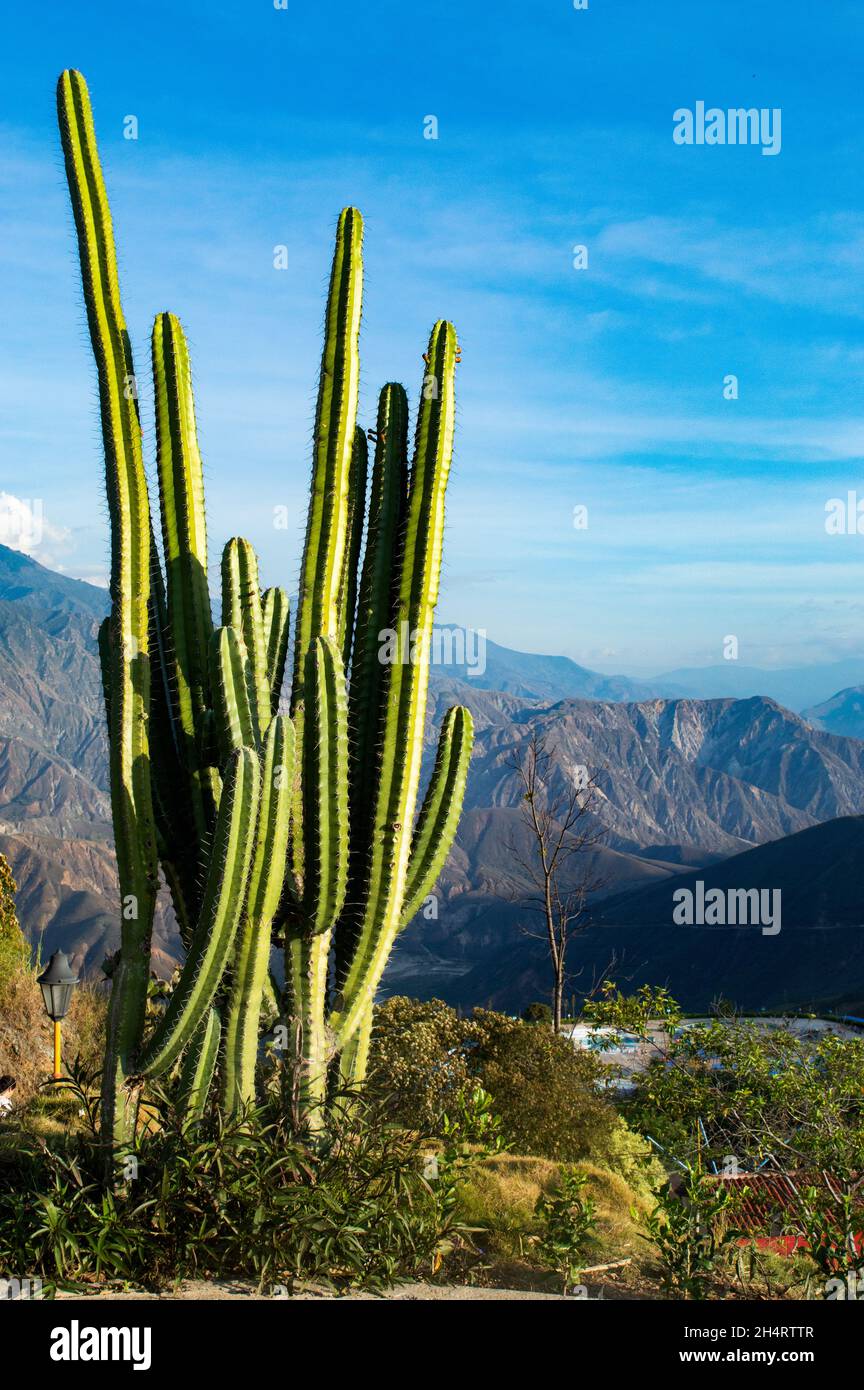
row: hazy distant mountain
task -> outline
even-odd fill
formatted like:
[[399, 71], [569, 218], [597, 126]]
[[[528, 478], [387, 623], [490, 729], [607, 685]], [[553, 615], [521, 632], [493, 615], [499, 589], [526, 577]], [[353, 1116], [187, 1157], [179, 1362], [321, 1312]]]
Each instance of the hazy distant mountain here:
[[651, 683], [666, 693], [671, 687], [675, 693], [701, 699], [767, 697], [798, 713], [828, 699], [841, 688], [864, 683], [864, 659], [855, 658], [826, 664], [780, 670], [774, 670], [743, 666], [732, 660], [708, 667], [678, 669], [662, 673], [652, 679]]
[[26, 613], [41, 630], [65, 632], [67, 617], [97, 624], [108, 612], [110, 604], [107, 590], [80, 580], [69, 578], [45, 567], [24, 554], [0, 544], [0, 601], [14, 603], [18, 614]]
[[864, 657], [810, 666], [773, 670], [742, 665], [732, 660], [709, 666], [669, 670], [648, 678], [634, 678], [624, 675], [608, 676], [583, 667], [566, 657], [516, 652], [485, 639], [485, 670], [480, 674], [469, 674], [470, 667], [478, 665], [471, 657], [470, 637], [462, 638], [466, 630], [448, 624], [439, 630], [443, 635], [430, 677], [433, 686], [459, 679], [475, 689], [498, 691], [550, 703], [570, 698], [630, 702], [654, 698], [743, 699], [764, 695], [796, 713], [829, 699], [837, 690], [864, 683]]
[[480, 664], [475, 660], [466, 660], [467, 646], [463, 648], [459, 637], [467, 630], [446, 624], [438, 630], [443, 634], [452, 634], [452, 640], [442, 638], [438, 658], [433, 661], [431, 677], [432, 686], [457, 679], [476, 689], [498, 691], [525, 698], [553, 702], [568, 698], [586, 698], [612, 701], [645, 699], [661, 694], [679, 693], [665, 681], [637, 681], [624, 676], [606, 676], [583, 667], [566, 657], [523, 653], [500, 646], [489, 639], [485, 640], [485, 668], [482, 673], [470, 674]]
[[840, 691], [821, 704], [803, 711], [803, 717], [815, 727], [837, 734], [858, 738], [864, 738], [864, 685], [857, 685]]

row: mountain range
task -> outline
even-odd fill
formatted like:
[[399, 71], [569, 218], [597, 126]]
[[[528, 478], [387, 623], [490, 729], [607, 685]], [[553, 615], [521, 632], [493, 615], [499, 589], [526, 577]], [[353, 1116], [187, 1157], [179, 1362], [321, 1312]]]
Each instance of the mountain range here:
[[705, 699], [730, 697], [744, 699], [760, 695], [770, 698], [796, 712], [802, 712], [829, 699], [842, 688], [864, 683], [864, 659], [851, 658], [842, 661], [785, 669], [766, 669], [744, 666], [732, 660], [711, 666], [671, 670], [653, 678], [648, 682], [663, 693]]
[[[850, 918], [855, 886], [831, 870], [832, 844], [840, 851], [864, 803], [864, 742], [855, 736], [856, 690], [847, 686], [798, 715], [764, 692], [703, 698], [679, 693], [695, 673], [675, 672], [647, 683], [592, 672], [563, 657], [533, 656], [487, 642], [483, 674], [454, 659], [431, 669], [428, 761], [442, 714], [454, 701], [468, 704], [475, 717], [476, 745], [458, 838], [439, 882], [434, 916], [422, 915], [403, 933], [387, 977], [387, 989], [516, 1007], [546, 990], [543, 950], [528, 936], [518, 858], [529, 853], [514, 762], [536, 730], [554, 753], [553, 783], [563, 784], [582, 766], [596, 779], [595, 818], [602, 838], [592, 853], [591, 877], [602, 881], [591, 925], [573, 947], [578, 991], [607, 966], [606, 951], [657, 979], [670, 980], [699, 1008], [718, 991], [767, 1003], [799, 996], [806, 981], [827, 998], [842, 989], [864, 993], [864, 963], [852, 948], [863, 928]], [[29, 937], [45, 954], [61, 944], [85, 970], [95, 971], [117, 940], [116, 892], [96, 630], [109, 605], [106, 591], [55, 573], [0, 545], [0, 842], [19, 883], [19, 911]], [[763, 970], [746, 953], [766, 949], [751, 937], [730, 956], [726, 936], [720, 973], [716, 941], [702, 947], [698, 930], [685, 937], [669, 921], [670, 886], [695, 873], [738, 873], [752, 863], [796, 902]], [[153, 961], [161, 974], [169, 972], [180, 948], [170, 913], [163, 906], [157, 924]], [[809, 932], [829, 932], [835, 946], [848, 936], [839, 965], [802, 943]], [[808, 855], [827, 865], [818, 893], [807, 890]], [[797, 687], [806, 699], [824, 678], [823, 674]], [[719, 674], [703, 673], [707, 689]]]
[[[442, 643], [442, 655], [451, 657], [438, 666], [444, 677], [459, 679], [478, 689], [495, 690], [550, 703], [571, 697], [609, 701], [638, 701], [651, 698], [740, 699], [764, 696], [799, 714], [830, 700], [839, 691], [852, 686], [864, 686], [864, 657], [783, 669], [768, 669], [742, 665], [733, 659], [710, 666], [675, 669], [636, 679], [625, 675], [606, 675], [590, 670], [563, 656], [549, 656], [511, 651], [485, 638], [485, 663], [452, 659], [456, 650], [471, 647], [469, 638]], [[442, 630], [456, 635], [467, 631], [450, 624]]]

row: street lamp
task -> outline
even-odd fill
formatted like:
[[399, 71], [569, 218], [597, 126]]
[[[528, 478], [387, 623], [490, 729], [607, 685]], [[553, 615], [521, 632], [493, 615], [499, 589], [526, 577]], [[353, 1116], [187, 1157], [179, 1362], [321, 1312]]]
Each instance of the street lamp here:
[[54, 1080], [61, 1078], [61, 1022], [68, 1012], [73, 988], [80, 982], [74, 973], [65, 953], [57, 950], [52, 956], [45, 971], [37, 979], [41, 989], [47, 1014], [53, 1023], [54, 1035]]

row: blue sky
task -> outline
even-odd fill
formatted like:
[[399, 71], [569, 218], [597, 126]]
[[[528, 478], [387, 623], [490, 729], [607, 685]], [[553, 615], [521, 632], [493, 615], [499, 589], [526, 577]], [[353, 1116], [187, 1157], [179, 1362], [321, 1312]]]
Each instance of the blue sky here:
[[[333, 227], [340, 206], [355, 202], [367, 219], [361, 420], [372, 423], [378, 386], [402, 378], [416, 400], [429, 325], [445, 315], [460, 329], [459, 422], [439, 617], [481, 628], [503, 645], [567, 655], [598, 670], [638, 673], [720, 662], [724, 636], [737, 635], [742, 665], [799, 665], [860, 653], [864, 628], [864, 535], [826, 535], [825, 502], [864, 487], [864, 100], [860, 80], [864, 9], [843, 0], [733, 0], [721, 6], [594, 0], [581, 12], [568, 0], [441, 0], [434, 6], [257, 0], [71, 6], [53, 1], [6, 16], [0, 257], [0, 480], [8, 541], [18, 501], [41, 500], [45, 525], [35, 558], [83, 578], [104, 576], [107, 545], [93, 379], [54, 123], [53, 86], [60, 68], [77, 65], [89, 80], [118, 239], [125, 308], [142, 377], [153, 313], [169, 307], [183, 318], [192, 347], [214, 561], [229, 534], [247, 534], [259, 549], [265, 581], [293, 584], [299, 566], [323, 303]], [[751, 146], [676, 146], [673, 111], [705, 105], [782, 110], [782, 148], [774, 158]], [[273, 246], [288, 246], [287, 270], [273, 269]], [[588, 246], [588, 269], [573, 268], [573, 246]], [[739, 377], [738, 400], [723, 399], [726, 375]], [[588, 506], [588, 529], [573, 528], [573, 507]], [[138, 140], [123, 139], [125, 116], [138, 117]], [[292, 516], [288, 531], [273, 528], [275, 506]], [[438, 117], [438, 140], [423, 139], [426, 116]]]

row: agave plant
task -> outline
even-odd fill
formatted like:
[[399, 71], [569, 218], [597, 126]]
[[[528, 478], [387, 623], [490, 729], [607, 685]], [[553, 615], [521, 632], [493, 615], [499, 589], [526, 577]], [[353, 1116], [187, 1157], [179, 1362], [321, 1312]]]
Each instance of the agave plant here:
[[[111, 534], [111, 611], [99, 639], [110, 748], [111, 794], [121, 898], [121, 946], [114, 966], [102, 1105], [102, 1135], [114, 1156], [131, 1143], [142, 1084], [177, 1067], [190, 1115], [201, 1114], [217, 1074], [221, 1107], [229, 1116], [254, 1097], [260, 1036], [279, 1013], [297, 1048], [303, 1123], [323, 1124], [329, 1084], [363, 1080], [374, 998], [395, 939], [433, 888], [457, 830], [473, 736], [469, 712], [454, 706], [443, 721], [433, 772], [418, 812], [430, 647], [441, 565], [445, 497], [453, 445], [457, 337], [450, 322], [435, 323], [426, 354], [410, 468], [407, 392], [390, 382], [379, 398], [367, 512], [367, 433], [357, 426], [363, 223], [358, 210], [346, 207], [339, 217], [328, 296], [314, 435], [311, 490], [294, 635], [290, 696], [282, 696], [290, 629], [288, 597], [280, 587], [261, 592], [255, 552], [242, 538], [229, 540], [221, 560], [221, 624], [212, 617], [203, 483], [187, 344], [177, 317], [160, 312], [152, 329], [152, 350], [161, 546], [151, 517], [134, 365], [120, 299], [111, 216], [101, 171], [87, 86], [81, 74], [69, 69], [58, 80], [59, 124], [78, 241], [87, 317], [97, 368]], [[145, 1027], [151, 934], [161, 871], [168, 886], [187, 955], [169, 1003], [152, 1032]], [[269, 968], [274, 938], [284, 945], [286, 985], [278, 1000]]]

